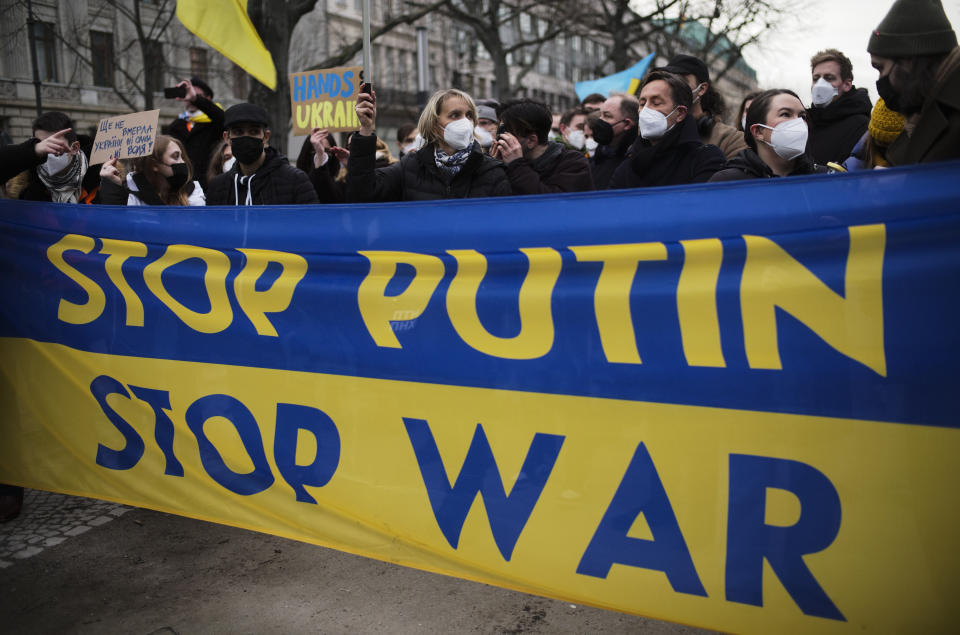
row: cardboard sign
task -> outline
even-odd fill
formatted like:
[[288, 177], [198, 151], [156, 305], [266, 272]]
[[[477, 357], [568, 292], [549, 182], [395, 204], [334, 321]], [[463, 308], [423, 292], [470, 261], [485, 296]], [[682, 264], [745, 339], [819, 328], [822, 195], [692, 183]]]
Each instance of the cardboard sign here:
[[360, 84], [360, 67], [340, 67], [290, 74], [291, 106], [294, 134], [309, 134], [313, 128], [322, 128], [332, 132], [359, 130], [360, 124], [354, 108]]
[[127, 158], [145, 156], [153, 152], [154, 145], [158, 130], [159, 109], [122, 115], [101, 120], [98, 125], [93, 151], [90, 160], [91, 164], [102, 163], [112, 158]]

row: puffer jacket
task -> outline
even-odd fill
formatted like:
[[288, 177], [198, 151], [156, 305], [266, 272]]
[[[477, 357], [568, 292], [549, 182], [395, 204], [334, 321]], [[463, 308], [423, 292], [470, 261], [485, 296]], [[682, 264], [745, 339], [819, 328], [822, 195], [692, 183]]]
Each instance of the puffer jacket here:
[[872, 106], [867, 89], [852, 89], [829, 104], [821, 107], [811, 107], [807, 112], [807, 117], [809, 134], [805, 152], [816, 162], [824, 165], [829, 162], [840, 163], [850, 156], [853, 149], [867, 129], [871, 115]]
[[[742, 180], [761, 178], [774, 178], [778, 177], [753, 149], [746, 149], [732, 160], [728, 161], [724, 169], [718, 172], [711, 178], [709, 182], [718, 182]], [[834, 172], [825, 166], [816, 164], [806, 153], [795, 160], [794, 169], [788, 176], [812, 174], [824, 174]]]
[[267, 147], [265, 161], [253, 175], [246, 177], [242, 173], [238, 162], [229, 171], [214, 178], [208, 185], [206, 193], [206, 202], [207, 206], [218, 205], [274, 205], [318, 203], [317, 195], [307, 175], [289, 164], [286, 158], [278, 153], [275, 148]]
[[356, 134], [351, 138], [346, 187], [346, 202], [407, 201], [486, 197], [510, 195], [512, 191], [501, 162], [483, 153], [479, 144], [474, 142], [469, 158], [456, 175], [451, 178], [436, 166], [434, 144], [427, 144], [417, 152], [407, 154], [398, 162], [382, 168], [375, 168], [377, 135], [364, 136]]

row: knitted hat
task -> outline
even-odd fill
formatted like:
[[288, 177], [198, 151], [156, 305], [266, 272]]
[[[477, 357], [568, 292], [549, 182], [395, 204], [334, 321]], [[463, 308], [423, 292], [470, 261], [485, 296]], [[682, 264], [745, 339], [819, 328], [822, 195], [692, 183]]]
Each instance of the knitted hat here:
[[882, 98], [878, 98], [874, 106], [868, 126], [868, 130], [871, 137], [879, 144], [885, 146], [893, 142], [902, 132], [904, 128], [905, 118], [902, 114], [889, 109]]
[[940, 0], [896, 0], [884, 19], [871, 35], [868, 45], [868, 52], [882, 57], [897, 58], [946, 53], [958, 46], [957, 37], [945, 13]]

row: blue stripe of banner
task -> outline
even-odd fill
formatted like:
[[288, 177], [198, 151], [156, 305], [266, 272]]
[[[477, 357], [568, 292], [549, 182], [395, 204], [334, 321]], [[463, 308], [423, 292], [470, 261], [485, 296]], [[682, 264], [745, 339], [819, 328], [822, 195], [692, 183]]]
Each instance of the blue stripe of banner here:
[[[33, 338], [97, 352], [482, 387], [958, 427], [950, 399], [960, 357], [956, 290], [960, 288], [960, 187], [957, 163], [847, 175], [543, 197], [344, 206], [179, 209], [117, 208], [2, 202], [0, 249], [0, 335]], [[831, 348], [805, 325], [781, 311], [777, 319], [783, 370], [750, 369], [745, 354], [739, 288], [745, 253], [744, 234], [770, 237], [837, 293], [843, 295], [849, 226], [884, 223], [887, 231], [883, 289], [887, 376], [882, 376]], [[219, 249], [230, 257], [229, 290], [244, 260], [237, 247], [295, 252], [308, 259], [309, 269], [287, 311], [269, 316], [281, 337], [259, 337], [231, 294], [234, 322], [219, 334], [202, 334], [188, 328], [145, 287], [141, 268], [177, 242]], [[466, 345], [452, 328], [443, 299], [457, 266], [447, 249], [476, 249], [488, 258], [488, 272], [477, 298], [478, 314], [488, 331], [505, 338], [521, 330], [516, 298], [528, 266], [519, 248], [551, 247], [561, 252], [563, 268], [553, 296], [555, 344], [547, 355], [534, 360], [510, 360], [489, 356]], [[357, 303], [357, 290], [370, 268], [359, 250], [395, 250], [434, 254], [443, 260], [446, 273], [422, 315], [396, 330], [402, 349], [378, 348], [365, 328]], [[570, 245], [665, 242], [668, 258], [639, 265], [630, 306], [643, 364], [614, 364], [604, 358], [592, 301], [601, 265], [576, 261]], [[123, 271], [145, 306], [146, 327], [126, 327], [123, 299], [105, 276], [102, 254], [72, 255], [67, 260], [107, 292], [107, 310], [90, 325], [67, 325], [56, 318], [60, 298], [83, 303], [85, 294], [47, 261], [45, 250], [67, 233], [145, 242], [149, 257], [127, 261]], [[689, 367], [684, 359], [675, 295], [684, 256], [679, 239], [721, 238], [724, 252], [716, 299], [726, 368]], [[201, 281], [202, 268], [193, 261], [172, 267], [163, 278], [171, 293], [196, 311], [209, 309]], [[411, 273], [402, 267], [387, 293], [401, 293]]]

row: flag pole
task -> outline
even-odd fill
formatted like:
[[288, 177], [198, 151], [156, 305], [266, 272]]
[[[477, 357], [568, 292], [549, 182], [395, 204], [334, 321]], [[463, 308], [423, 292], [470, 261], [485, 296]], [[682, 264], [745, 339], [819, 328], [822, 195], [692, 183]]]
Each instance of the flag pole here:
[[371, 61], [370, 22], [370, 18], [371, 4], [370, 0], [362, 0], [362, 30], [363, 52], [364, 81], [369, 89], [364, 92], [370, 92], [372, 89], [373, 69]]

